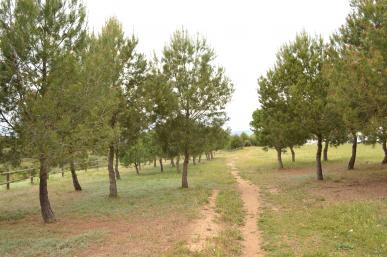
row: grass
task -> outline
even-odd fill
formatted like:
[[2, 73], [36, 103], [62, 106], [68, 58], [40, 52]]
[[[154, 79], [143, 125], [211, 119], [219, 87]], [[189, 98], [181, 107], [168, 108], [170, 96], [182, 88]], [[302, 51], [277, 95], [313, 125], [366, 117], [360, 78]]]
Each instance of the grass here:
[[[108, 177], [105, 169], [84, 171], [79, 171], [79, 179], [83, 188], [83, 192], [74, 192], [69, 174], [62, 178], [59, 174], [50, 176], [49, 185], [49, 196], [58, 221], [55, 225], [43, 225], [41, 221], [38, 197], [38, 186], [23, 182], [13, 184], [11, 190], [0, 189], [0, 256], [70, 256], [83, 249], [90, 244], [96, 244], [99, 240], [104, 241], [118, 228], [125, 226], [134, 230], [133, 235], [140, 242], [148, 240], [150, 244], [148, 256], [159, 256], [160, 250], [165, 247], [163, 237], [175, 242], [167, 242], [170, 248], [174, 249], [185, 242], [180, 237], [182, 228], [192, 220], [198, 216], [201, 206], [206, 203], [211, 191], [216, 188], [220, 190], [223, 201], [237, 201], [236, 191], [232, 188], [235, 182], [228, 172], [223, 156], [215, 160], [194, 166], [190, 166], [189, 175], [190, 189], [180, 189], [181, 175], [176, 173], [175, 169], [168, 168], [161, 174], [158, 167], [146, 166], [138, 177], [132, 169], [121, 168], [122, 179], [118, 181], [119, 197], [115, 199], [108, 199]], [[231, 240], [237, 232], [233, 230], [221, 236], [219, 240]], [[154, 224], [161, 226], [159, 230], [152, 228]], [[84, 225], [91, 222], [95, 223], [94, 227]], [[112, 225], [100, 225], [107, 222], [111, 221]], [[222, 206], [219, 211], [225, 210], [227, 206]], [[152, 229], [153, 234], [146, 233]], [[235, 215], [228, 212], [227, 216]], [[142, 225], [143, 229], [137, 227]]]
[[[180, 189], [181, 175], [167, 165], [164, 173], [151, 166], [146, 166], [138, 177], [133, 169], [121, 168], [122, 179], [118, 181], [119, 197], [115, 199], [108, 199], [108, 178], [106, 169], [80, 171], [78, 176], [84, 191], [75, 193], [69, 173], [63, 179], [60, 174], [49, 176], [49, 196], [58, 221], [54, 224], [45, 225], [41, 222], [37, 184], [31, 186], [28, 181], [12, 184], [11, 190], [0, 189], [0, 256], [91, 256], [96, 252], [100, 255], [110, 252], [118, 256], [212, 257], [219, 256], [229, 257], [240, 256], [242, 239], [240, 229], [244, 222], [245, 215], [235, 180], [230, 174], [226, 159], [236, 157], [235, 164], [243, 177], [258, 185], [261, 192], [261, 215], [257, 222], [262, 232], [264, 250], [269, 257], [296, 256], [306, 257], [329, 256], [346, 256], [356, 257], [387, 256], [387, 202], [386, 198], [387, 178], [387, 167], [380, 165], [383, 150], [360, 144], [355, 171], [346, 171], [347, 160], [350, 154], [350, 144], [330, 149], [329, 153], [330, 161], [323, 163], [325, 179], [322, 183], [315, 180], [314, 145], [307, 145], [295, 151], [297, 162], [292, 163], [289, 153], [284, 155], [285, 170], [277, 170], [275, 151], [264, 152], [261, 148], [251, 147], [236, 151], [219, 153], [215, 160], [190, 167], [189, 174], [190, 189]], [[197, 216], [214, 188], [219, 190], [216, 206], [222, 230], [218, 236], [208, 241], [207, 247], [199, 252], [190, 252], [187, 247], [187, 228]]]
[[[56, 237], [55, 235], [49, 234], [42, 238], [41, 237], [26, 239], [21, 239], [17, 238], [7, 239], [2, 243], [2, 253], [4, 257], [13, 256], [17, 255], [21, 257], [28, 256], [36, 256], [36, 254], [46, 256], [69, 256], [74, 250], [78, 250], [86, 248], [90, 242], [101, 242], [103, 234], [103, 232], [93, 231], [91, 232], [87, 232], [67, 239], [65, 238]], [[28, 249], [29, 250], [23, 250], [21, 249]]]
[[237, 225], [241, 226], [244, 222], [244, 216], [245, 214], [243, 208], [243, 203], [238, 192], [233, 187], [232, 189], [224, 190], [220, 192], [218, 196], [216, 201], [217, 207], [218, 212], [222, 215], [222, 220], [227, 223], [233, 225]]
[[274, 151], [265, 152], [259, 148], [247, 148], [239, 152], [230, 153], [238, 158], [236, 165], [240, 170], [242, 176], [252, 181], [260, 187], [264, 204], [259, 222], [259, 226], [263, 232], [264, 246], [268, 256], [387, 256], [387, 225], [386, 221], [387, 205], [386, 195], [387, 181], [387, 167], [383, 167], [379, 164], [382, 159], [382, 150], [371, 146], [359, 145], [356, 171], [346, 171], [347, 160], [350, 155], [350, 144], [330, 149], [329, 153], [330, 161], [324, 164], [325, 182], [319, 182], [315, 180], [315, 166], [314, 161], [315, 145], [308, 145], [296, 150], [297, 163], [292, 163], [289, 154], [285, 154], [285, 170], [280, 171], [276, 169], [276, 156]]

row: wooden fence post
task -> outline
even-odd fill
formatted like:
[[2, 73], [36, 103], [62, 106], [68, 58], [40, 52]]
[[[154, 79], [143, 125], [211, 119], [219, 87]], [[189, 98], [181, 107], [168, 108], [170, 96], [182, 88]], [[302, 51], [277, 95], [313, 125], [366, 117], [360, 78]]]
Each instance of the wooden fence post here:
[[7, 182], [6, 187], [8, 191], [10, 188], [10, 175], [8, 172], [6, 175], [6, 180]]

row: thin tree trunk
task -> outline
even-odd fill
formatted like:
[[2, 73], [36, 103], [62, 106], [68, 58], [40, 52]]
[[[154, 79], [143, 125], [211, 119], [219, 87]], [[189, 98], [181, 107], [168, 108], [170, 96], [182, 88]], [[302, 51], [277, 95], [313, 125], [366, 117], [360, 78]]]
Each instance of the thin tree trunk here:
[[182, 188], [188, 188], [188, 172], [189, 156], [188, 149], [185, 149], [184, 154], [183, 172], [182, 175]]
[[291, 152], [292, 158], [292, 162], [295, 162], [295, 153], [293, 147], [294, 146], [291, 146], [289, 147]]
[[382, 164], [387, 164], [387, 145], [386, 141], [387, 141], [386, 139], [383, 139], [382, 143], [382, 147], [384, 152], [384, 158], [382, 162]]
[[353, 170], [355, 165], [357, 149], [357, 137], [356, 133], [354, 133], [352, 134], [353, 138], [352, 149], [352, 154], [348, 164], [348, 170]]
[[284, 168], [282, 160], [282, 152], [280, 148], [276, 148], [277, 153], [278, 167], [279, 169], [283, 169]]
[[177, 173], [180, 173], [180, 155], [178, 155], [176, 161], [176, 169]]
[[61, 172], [62, 177], [64, 177], [64, 164], [62, 163], [60, 164]]
[[121, 179], [119, 171], [119, 161], [118, 152], [118, 148], [116, 145], [115, 150], [115, 171], [116, 179], [119, 179], [117, 180]]
[[158, 166], [157, 165], [156, 162], [157, 162], [155, 157], [154, 159], [154, 167]]
[[39, 178], [40, 176], [39, 189], [39, 196], [41, 211], [42, 217], [45, 223], [50, 223], [55, 222], [55, 216], [50, 205], [50, 202], [48, 197], [47, 180], [47, 176], [49, 169], [48, 162], [46, 158], [47, 157], [41, 156], [40, 159], [40, 171]]
[[201, 160], [202, 154], [199, 154], [198, 161], [198, 163], [201, 163]]
[[171, 157], [171, 167], [175, 167], [174, 157]]
[[328, 161], [328, 156], [329, 140], [327, 139], [326, 138], [324, 147], [323, 152], [323, 159], [324, 161]]
[[213, 153], [214, 152], [210, 151], [210, 159], [212, 160], [214, 158]]
[[192, 156], [193, 165], [196, 165], [196, 156]]
[[163, 162], [161, 157], [159, 160], [160, 167], [160, 171], [163, 172], [164, 171], [163, 168]]
[[316, 160], [316, 166], [317, 179], [319, 180], [323, 180], [323, 175], [321, 159], [322, 151], [322, 136], [320, 135], [318, 135], [317, 147]]
[[118, 194], [117, 193], [117, 189], [115, 172], [113, 167], [114, 159], [114, 146], [112, 143], [109, 147], [108, 160], [108, 165], [109, 181], [110, 185], [109, 190], [110, 190], [109, 197], [115, 198]]
[[135, 167], [136, 173], [138, 176], [140, 174], [139, 171], [137, 162], [134, 163]]
[[72, 177], [73, 185], [75, 190], [77, 191], [81, 191], [82, 189], [78, 180], [78, 178], [76, 172], [74, 160], [71, 160], [70, 163], [70, 169]]

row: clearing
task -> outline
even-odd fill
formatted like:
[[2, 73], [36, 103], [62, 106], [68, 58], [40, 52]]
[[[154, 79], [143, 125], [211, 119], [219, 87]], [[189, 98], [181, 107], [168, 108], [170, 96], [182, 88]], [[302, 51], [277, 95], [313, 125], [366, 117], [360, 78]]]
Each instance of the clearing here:
[[92, 170], [79, 172], [79, 179], [84, 191], [74, 192], [69, 174], [63, 178], [58, 175], [51, 176], [49, 182], [49, 195], [58, 220], [55, 224], [44, 225], [41, 221], [38, 198], [38, 186], [23, 182], [16, 184], [10, 190], [0, 189], [0, 256], [161, 256], [165, 257], [258, 256], [280, 257], [285, 256], [387, 256], [387, 167], [379, 164], [382, 157], [382, 149], [359, 145], [355, 171], [346, 171], [346, 162], [350, 152], [349, 144], [329, 150], [330, 162], [324, 163], [325, 181], [315, 181], [314, 164], [315, 145], [308, 145], [296, 150], [296, 162], [292, 164], [289, 154], [284, 155], [285, 170], [276, 170], [275, 151], [264, 152], [261, 148], [251, 147], [236, 151], [218, 153], [214, 161], [204, 161], [196, 166], [190, 165], [189, 175], [190, 189], [184, 190], [179, 188], [181, 176], [172, 168], [167, 167], [163, 173], [151, 166], [145, 166], [139, 177], [134, 170], [121, 167], [122, 179], [118, 181], [119, 199], [108, 199], [108, 179], [106, 170]]

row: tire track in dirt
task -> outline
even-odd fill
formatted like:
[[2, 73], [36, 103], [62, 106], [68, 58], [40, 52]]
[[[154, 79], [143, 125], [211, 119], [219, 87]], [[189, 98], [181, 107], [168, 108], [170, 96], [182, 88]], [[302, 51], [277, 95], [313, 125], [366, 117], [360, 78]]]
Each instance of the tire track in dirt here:
[[238, 187], [238, 191], [240, 192], [246, 213], [246, 218], [244, 227], [242, 229], [242, 234], [244, 239], [243, 244], [243, 257], [261, 257], [265, 256], [264, 252], [261, 248], [261, 239], [260, 232], [257, 225], [257, 221], [259, 217], [259, 212], [258, 212], [260, 205], [259, 195], [259, 191], [258, 187], [240, 177], [239, 172], [236, 168], [234, 164], [234, 160], [228, 161], [228, 165], [231, 169], [231, 172], [237, 181]]
[[220, 224], [215, 221], [218, 217], [215, 210], [216, 206], [216, 200], [219, 190], [214, 190], [209, 198], [209, 202], [204, 207], [201, 211], [199, 219], [191, 225], [190, 232], [191, 230], [190, 237], [188, 244], [188, 248], [192, 251], [200, 251], [204, 249], [208, 240], [218, 235], [221, 228]]

